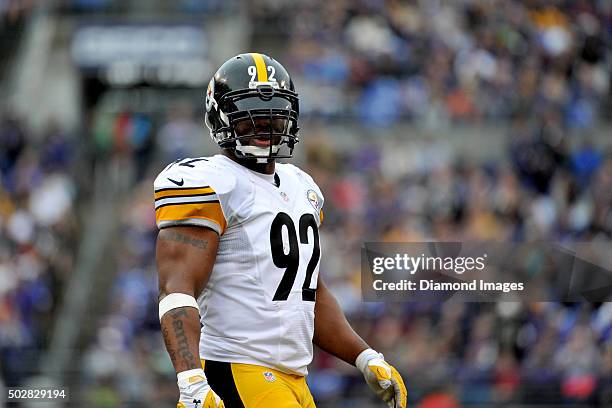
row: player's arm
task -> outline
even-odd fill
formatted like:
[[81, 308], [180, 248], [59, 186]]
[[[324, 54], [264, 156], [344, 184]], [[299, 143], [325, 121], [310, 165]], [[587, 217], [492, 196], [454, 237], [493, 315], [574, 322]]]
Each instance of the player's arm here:
[[[177, 227], [161, 229], [158, 234], [156, 253], [156, 258], [159, 280], [159, 299], [161, 303], [168, 295], [181, 294], [196, 299], [208, 281], [215, 260], [219, 239], [218, 234], [210, 229], [199, 227]], [[161, 316], [160, 322], [165, 343], [173, 365], [177, 373], [202, 367], [199, 356], [200, 318], [197, 304], [190, 306], [180, 306], [169, 310]]]
[[161, 329], [166, 347], [177, 374], [179, 389], [181, 394], [178, 407], [220, 407], [219, 399], [210, 389], [203, 371], [199, 356], [200, 323], [199, 312], [196, 299], [207, 283], [215, 261], [219, 240], [218, 233], [209, 228], [190, 226], [177, 226], [160, 229], [157, 241], [156, 258], [159, 280], [159, 308]]
[[366, 342], [352, 329], [333, 294], [328, 289], [321, 278], [319, 276], [317, 287], [315, 309], [315, 328], [313, 341], [318, 347], [331, 354], [350, 364], [355, 365], [356, 359], [361, 352], [369, 348]]
[[368, 384], [390, 407], [399, 408], [406, 407], [407, 392], [402, 379], [396, 369], [384, 361], [383, 356], [370, 348], [364, 340], [352, 329], [334, 296], [319, 277], [316, 296], [315, 311], [315, 326], [313, 342], [322, 349], [350, 364], [357, 366], [363, 374]]

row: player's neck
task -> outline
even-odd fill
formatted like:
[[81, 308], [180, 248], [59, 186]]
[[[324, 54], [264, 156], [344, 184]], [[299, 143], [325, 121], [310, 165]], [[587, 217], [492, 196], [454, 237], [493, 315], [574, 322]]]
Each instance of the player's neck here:
[[226, 149], [222, 149], [221, 154], [227, 157], [237, 163], [253, 171], [264, 174], [274, 174], [275, 170], [275, 163], [273, 160], [269, 162], [263, 163], [259, 163], [254, 159], [241, 159], [236, 156], [231, 150]]

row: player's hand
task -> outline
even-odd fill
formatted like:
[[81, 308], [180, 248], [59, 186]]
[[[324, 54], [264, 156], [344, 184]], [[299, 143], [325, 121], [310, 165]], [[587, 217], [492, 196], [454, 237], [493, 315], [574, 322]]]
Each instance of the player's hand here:
[[386, 402], [389, 408], [405, 408], [407, 404], [407, 391], [403, 381], [397, 370], [385, 361], [383, 355], [371, 349], [367, 349], [360, 354], [356, 361], [356, 365], [364, 375], [366, 381], [370, 387], [382, 400]]
[[219, 396], [212, 390], [207, 381], [204, 371], [199, 369], [178, 373], [178, 385], [180, 393], [179, 401], [176, 408], [224, 408], [224, 405]]

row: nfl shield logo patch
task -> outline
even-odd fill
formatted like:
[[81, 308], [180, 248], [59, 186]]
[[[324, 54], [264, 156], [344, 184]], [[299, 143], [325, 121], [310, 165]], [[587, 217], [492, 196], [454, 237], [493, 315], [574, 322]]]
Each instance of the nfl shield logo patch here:
[[270, 382], [274, 382], [276, 379], [273, 373], [268, 371], [267, 371], [263, 373], [263, 375], [266, 381]]

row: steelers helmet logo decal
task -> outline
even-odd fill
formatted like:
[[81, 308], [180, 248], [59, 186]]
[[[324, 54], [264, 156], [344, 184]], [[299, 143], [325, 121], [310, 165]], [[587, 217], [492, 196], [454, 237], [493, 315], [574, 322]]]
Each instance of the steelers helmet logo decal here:
[[214, 77], [209, 83], [207, 89], [205, 101], [207, 111], [210, 111], [213, 106], [216, 108], [218, 107], [217, 103], [214, 97]]
[[314, 208], [314, 209], [318, 211], [319, 209], [319, 197], [317, 193], [313, 190], [312, 189], [307, 191], [307, 197], [309, 201]]

